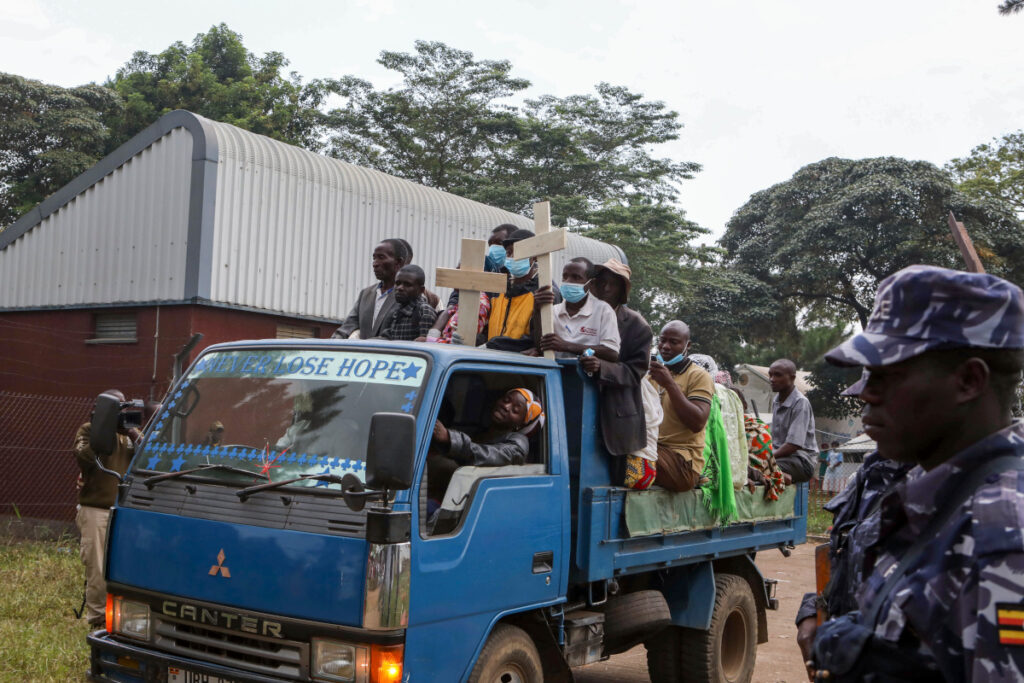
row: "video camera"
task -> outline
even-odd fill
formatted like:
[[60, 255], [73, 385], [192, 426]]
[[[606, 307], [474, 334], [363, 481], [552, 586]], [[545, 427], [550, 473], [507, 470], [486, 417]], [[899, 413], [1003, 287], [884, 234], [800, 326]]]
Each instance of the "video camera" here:
[[120, 402], [120, 410], [118, 414], [117, 427], [124, 430], [135, 429], [141, 429], [144, 423], [144, 403], [140, 398], [131, 400]]

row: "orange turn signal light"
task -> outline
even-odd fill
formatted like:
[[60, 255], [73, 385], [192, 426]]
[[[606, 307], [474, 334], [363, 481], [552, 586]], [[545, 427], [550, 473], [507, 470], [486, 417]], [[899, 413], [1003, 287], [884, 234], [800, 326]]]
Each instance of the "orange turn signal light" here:
[[404, 653], [404, 645], [396, 645], [386, 646], [373, 644], [371, 648], [371, 683], [397, 683], [402, 681]]
[[105, 628], [108, 633], [113, 633], [114, 609], [114, 596], [108, 593], [106, 598], [105, 613]]

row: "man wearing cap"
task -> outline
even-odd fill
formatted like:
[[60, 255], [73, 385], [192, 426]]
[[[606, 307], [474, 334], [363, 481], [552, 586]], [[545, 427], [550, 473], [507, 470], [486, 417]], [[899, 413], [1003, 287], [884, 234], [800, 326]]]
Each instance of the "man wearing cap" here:
[[849, 537], [849, 549], [862, 578], [853, 598], [858, 611], [831, 621], [816, 629], [813, 664], [822, 678], [853, 680], [868, 671], [882, 671], [892, 679], [967, 681], [1024, 681], [1024, 423], [1011, 418], [1024, 362], [1024, 296], [1019, 287], [991, 275], [966, 273], [928, 266], [911, 266], [883, 280], [876, 295], [873, 312], [865, 329], [825, 355], [833, 364], [866, 366], [870, 373], [859, 397], [866, 404], [863, 419], [867, 434], [877, 442], [879, 456], [910, 465], [911, 469], [885, 493]]
[[[648, 370], [653, 333], [649, 325], [641, 316], [626, 305], [629, 296], [631, 271], [628, 266], [615, 259], [611, 259], [595, 267], [595, 275], [591, 285], [590, 293], [614, 309], [620, 340], [618, 362], [603, 360], [595, 355], [582, 357], [580, 362], [585, 372], [591, 373], [597, 383], [600, 394], [601, 429], [606, 448], [612, 455], [625, 456], [644, 448], [648, 442], [641, 392], [641, 383]], [[624, 458], [617, 466], [624, 471]]]

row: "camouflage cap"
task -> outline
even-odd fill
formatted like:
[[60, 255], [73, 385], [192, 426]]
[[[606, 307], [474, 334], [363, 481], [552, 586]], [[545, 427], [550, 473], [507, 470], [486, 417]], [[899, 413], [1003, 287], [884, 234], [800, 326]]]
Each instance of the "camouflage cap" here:
[[882, 280], [876, 294], [874, 307], [865, 330], [849, 339], [825, 354], [826, 360], [837, 365], [883, 366], [898, 363], [930, 350], [961, 348], [1024, 349], [1024, 292], [1016, 285], [990, 274], [971, 273], [924, 265], [913, 265]]

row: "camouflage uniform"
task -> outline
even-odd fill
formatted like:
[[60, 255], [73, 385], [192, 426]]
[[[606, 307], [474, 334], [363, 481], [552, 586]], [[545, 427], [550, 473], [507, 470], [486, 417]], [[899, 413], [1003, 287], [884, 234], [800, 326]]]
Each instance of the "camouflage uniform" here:
[[[990, 476], [952, 513], [907, 572], [880, 599], [881, 608], [874, 634], [880, 658], [887, 642], [922, 680], [940, 675], [948, 681], [1024, 681], [1024, 472], [1010, 469]], [[1024, 349], [1024, 294], [1019, 287], [991, 275], [966, 273], [927, 266], [911, 266], [885, 279], [879, 286], [872, 315], [864, 330], [826, 354], [826, 359], [838, 365], [889, 366], [929, 351], [960, 348]], [[850, 608], [866, 613], [903, 557], [974, 470], [1003, 455], [1024, 458], [1024, 423], [1017, 421], [967, 447], [928, 471], [916, 465], [882, 494], [878, 508], [851, 530], [848, 550], [856, 592]], [[830, 642], [819, 627], [816, 646]], [[856, 513], [864, 514], [866, 500], [861, 501]]]
[[[991, 476], [944, 526], [936, 540], [884, 600], [876, 635], [907, 646], [908, 656], [920, 657], [922, 669], [937, 667], [948, 681], [1024, 681], [1024, 631], [1018, 618], [1014, 624], [1008, 614], [1024, 608], [1024, 472], [1010, 471]], [[1004, 455], [1024, 456], [1024, 423], [1019, 421], [956, 454], [951, 459], [929, 471], [916, 466], [882, 498], [880, 509], [856, 528], [851, 537], [850, 555], [857, 558], [864, 580], [855, 596], [859, 607], [866, 609], [889, 573], [898, 564], [903, 551], [912, 544], [944, 500], [948, 499], [971, 470], [991, 458]], [[999, 611], [1004, 614], [1004, 626], [999, 626]]]
[[[875, 452], [865, 457], [863, 464], [858, 470], [852, 483], [825, 504], [824, 509], [833, 514], [833, 523], [830, 532], [830, 555], [833, 586], [830, 590], [826, 610], [829, 617], [844, 614], [856, 608], [855, 597], [851, 591], [861, 584], [863, 578], [861, 574], [862, 565], [857, 562], [859, 556], [846, 547], [845, 537], [852, 536], [857, 526], [877, 504], [880, 496], [889, 490], [895, 482], [901, 480], [911, 468], [910, 464], [900, 463], [884, 459]], [[805, 618], [817, 616], [817, 593], [806, 593], [796, 616], [797, 625]]]

